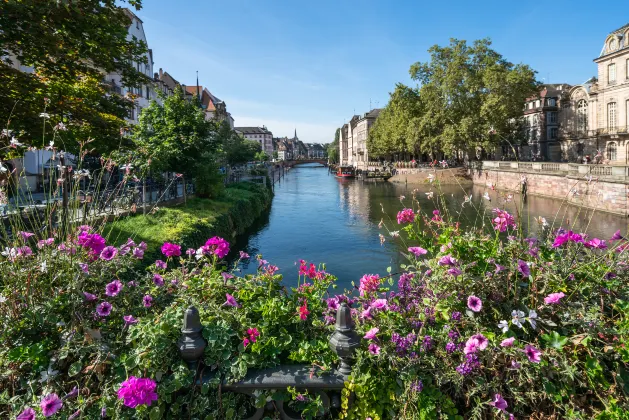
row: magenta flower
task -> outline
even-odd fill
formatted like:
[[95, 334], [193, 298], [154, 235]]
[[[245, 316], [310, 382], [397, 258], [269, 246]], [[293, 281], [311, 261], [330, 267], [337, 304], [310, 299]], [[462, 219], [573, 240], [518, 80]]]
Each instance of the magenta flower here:
[[517, 226], [514, 217], [506, 211], [502, 210], [496, 208], [492, 210], [496, 217], [492, 221], [495, 230], [502, 232], [506, 232], [507, 228], [511, 228], [515, 229]]
[[584, 242], [583, 235], [577, 234], [572, 231], [567, 232], [558, 234], [555, 239], [552, 247], [557, 248], [563, 246], [567, 242], [582, 243]]
[[98, 255], [102, 252], [106, 245], [105, 239], [101, 236], [97, 234], [90, 234], [86, 232], [82, 232], [77, 239], [77, 244], [81, 246], [90, 250], [93, 255]]
[[473, 339], [477, 341], [479, 350], [483, 350], [487, 348], [489, 342], [487, 338], [483, 335], [479, 333], [472, 336], [471, 339]]
[[80, 234], [84, 233], [88, 233], [92, 231], [93, 230], [91, 226], [87, 225], [82, 225], [78, 227], [78, 233]]
[[368, 349], [371, 354], [376, 355], [380, 354], [380, 347], [376, 344], [375, 343], [371, 343], [370, 345], [369, 343]]
[[42, 249], [47, 246], [53, 245], [55, 240], [54, 238], [49, 238], [47, 239], [38, 241], [37, 244], [38, 249]]
[[242, 259], [246, 259], [250, 258], [249, 254], [245, 253], [247, 252], [240, 251], [239, 254], [239, 258]]
[[260, 334], [257, 328], [249, 328], [247, 329], [247, 333], [249, 336], [249, 340], [254, 343], [257, 341], [257, 338]]
[[593, 238], [593, 239], [584, 243], [584, 247], [591, 249], [606, 249], [607, 247], [605, 241], [597, 238]]
[[467, 305], [469, 309], [475, 312], [479, 312], [482, 308], [482, 303], [481, 299], [473, 295], [472, 295], [468, 297], [467, 301]]
[[167, 263], [161, 260], [157, 260], [156, 259], [155, 264], [158, 269], [166, 269], [167, 267]]
[[422, 255], [423, 255], [427, 254], [427, 250], [424, 249], [420, 247], [410, 247], [409, 246], [408, 251], [412, 253], [417, 257], [419, 257]]
[[31, 237], [35, 235], [35, 234], [30, 232], [20, 231], [19, 233], [23, 239], [25, 241], [26, 241]]
[[120, 280], [114, 280], [106, 285], [106, 290], [105, 294], [108, 296], [113, 297], [117, 296], [120, 292], [122, 290], [123, 286]]
[[220, 258], [224, 258], [229, 252], [229, 243], [222, 238], [216, 236], [209, 239], [205, 244], [206, 247], [208, 247], [210, 252]]
[[105, 301], [100, 303], [97, 307], [96, 311], [99, 316], [104, 317], [108, 316], [111, 313], [112, 309], [112, 305], [108, 302]]
[[377, 336], [375, 335], [379, 332], [379, 328], [376, 327], [371, 329], [365, 334], [364, 338], [368, 340], [372, 340]]
[[132, 376], [122, 383], [118, 392], [118, 398], [124, 400], [124, 405], [131, 408], [135, 408], [139, 405], [143, 405], [150, 406], [153, 401], [157, 401], [158, 397], [157, 393], [155, 391], [157, 385], [152, 379], [146, 378], [137, 378]]
[[620, 230], [618, 230], [612, 235], [613, 236], [609, 239], [613, 241], [615, 240], [619, 240], [623, 239], [623, 237]]
[[386, 299], [376, 299], [371, 303], [370, 307], [373, 309], [377, 309], [386, 310], [388, 309], [388, 303]]
[[144, 255], [144, 250], [138, 247], [139, 248], [134, 248], [133, 251], [132, 256], [135, 258], [140, 260], [143, 259]]
[[479, 340], [473, 337], [470, 337], [465, 344], [464, 350], [464, 354], [469, 354], [476, 353], [479, 349], [480, 351], [480, 344]]
[[87, 292], [83, 292], [84, 296], [86, 301], [94, 301], [98, 298], [95, 295]]
[[176, 244], [166, 242], [166, 243], [163, 244], [161, 248], [161, 252], [167, 257], [181, 256], [181, 246]]
[[59, 411], [63, 405], [62, 400], [54, 393], [47, 395], [40, 403], [40, 407], [44, 416], [45, 417], [49, 417], [53, 415]]
[[541, 356], [542, 352], [536, 348], [530, 345], [526, 345], [524, 351], [525, 354], [528, 358], [530, 362], [539, 363], [541, 360]]
[[413, 223], [415, 219], [415, 214], [412, 209], [406, 208], [397, 213], [397, 222], [398, 224], [407, 223]]
[[359, 291], [361, 296], [372, 293], [377, 291], [380, 286], [381, 281], [379, 275], [375, 274], [365, 274], [360, 280]]
[[131, 315], [126, 315], [128, 316], [124, 316], [123, 318], [125, 322], [125, 325], [129, 325], [136, 324], [138, 321]]
[[245, 348], [249, 345], [250, 341], [247, 337], [243, 337], [243, 347]]
[[36, 416], [36, 413], [34, 409], [29, 407], [26, 407], [16, 418], [16, 420], [35, 420]]
[[230, 279], [234, 278], [234, 275], [231, 274], [226, 272], [221, 272], [221, 276], [223, 277], [224, 281], [228, 281], [226, 280]]
[[240, 306], [234, 297], [228, 293], [226, 293], [226, 301], [224, 304], [224, 305], [232, 307], [240, 307]]
[[557, 292], [559, 293], [554, 293], [550, 294], [546, 297], [545, 297], [544, 301], [547, 305], [552, 304], [559, 304], [561, 299], [566, 295], [562, 292]]
[[153, 283], [159, 287], [163, 286], [164, 285], [164, 281], [162, 276], [156, 273], [153, 276]]
[[514, 343], [515, 339], [514, 337], [511, 337], [503, 340], [502, 339], [501, 345], [500, 343], [501, 347], [512, 347]]
[[115, 247], [111, 246], [107, 246], [102, 250], [100, 254], [100, 258], [106, 261], [109, 261], [113, 259], [117, 255], [118, 251], [119, 250]]
[[443, 266], [454, 266], [457, 264], [457, 260], [453, 258], [452, 257], [452, 256], [448, 254], [442, 257], [438, 260], [438, 265]]
[[493, 406], [499, 410], [504, 411], [508, 406], [507, 402], [502, 398], [501, 394], [495, 394], [494, 399], [495, 400], [489, 403], [489, 404]]
[[518, 271], [525, 277], [529, 277], [531, 273], [530, 274], [530, 269], [528, 263], [522, 260], [518, 260]]
[[151, 295], [145, 295], [142, 300], [143, 300], [143, 306], [147, 308], [152, 306], [153, 298]]

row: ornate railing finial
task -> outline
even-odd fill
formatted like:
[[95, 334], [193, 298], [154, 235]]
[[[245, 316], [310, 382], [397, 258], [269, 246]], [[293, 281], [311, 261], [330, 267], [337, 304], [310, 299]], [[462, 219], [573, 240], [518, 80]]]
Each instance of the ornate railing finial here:
[[360, 344], [360, 339], [353, 328], [353, 322], [351, 316], [351, 310], [345, 301], [338, 307], [337, 312], [335, 330], [329, 341], [330, 347], [339, 357], [341, 361], [338, 371], [343, 375], [348, 376], [351, 372], [351, 361], [355, 350]]
[[203, 327], [200, 320], [200, 316], [198, 311], [194, 306], [190, 306], [185, 312], [183, 322], [182, 335], [178, 342], [178, 346], [182, 359], [187, 362], [190, 368], [196, 370], [198, 363], [202, 356], [207, 345], [201, 334]]

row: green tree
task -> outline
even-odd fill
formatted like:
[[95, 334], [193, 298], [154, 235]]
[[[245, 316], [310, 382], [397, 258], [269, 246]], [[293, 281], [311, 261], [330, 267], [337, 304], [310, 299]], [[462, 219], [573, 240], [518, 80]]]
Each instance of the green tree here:
[[269, 160], [269, 156], [265, 152], [260, 150], [260, 151], [255, 154], [254, 160], [257, 161], [265, 162]]
[[[108, 87], [102, 80], [106, 73], [120, 73], [124, 86], [137, 87], [148, 82], [148, 77], [137, 71], [134, 63], [145, 62], [146, 44], [135, 39], [127, 39], [130, 18], [120, 5], [126, 1], [104, 0], [65, 0], [55, 1], [33, 0], [12, 0], [3, 2], [0, 17], [0, 62], [0, 120], [3, 126], [13, 130], [23, 143], [41, 146], [42, 131], [62, 121], [67, 128], [61, 137], [64, 149], [77, 152], [79, 139], [94, 138], [91, 146], [101, 153], [118, 148], [121, 141], [120, 129], [126, 125], [124, 119], [133, 104], [132, 98], [123, 98], [118, 95], [107, 95]], [[16, 63], [33, 68], [33, 72], [23, 72], [13, 67]], [[141, 7], [141, 0], [127, 0], [128, 4], [137, 9]], [[44, 111], [50, 115], [50, 119], [38, 117]]]
[[229, 165], [235, 165], [253, 161], [256, 155], [261, 149], [260, 143], [255, 141], [246, 139], [235, 131], [225, 122], [220, 124], [218, 135], [221, 146], [222, 153], [224, 161]]
[[340, 128], [337, 128], [335, 132], [335, 138], [333, 142], [325, 146], [329, 162], [334, 163], [339, 163], [339, 152], [340, 132]]

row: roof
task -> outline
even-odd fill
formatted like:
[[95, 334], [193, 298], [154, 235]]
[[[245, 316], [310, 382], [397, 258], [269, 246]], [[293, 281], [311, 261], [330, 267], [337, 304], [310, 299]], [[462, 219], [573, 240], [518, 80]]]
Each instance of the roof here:
[[373, 109], [365, 114], [365, 118], [377, 118], [379, 115], [382, 109], [378, 108]]
[[265, 128], [255, 127], [236, 127], [233, 129], [243, 134], [271, 134], [271, 132]]
[[[624, 36], [625, 33], [629, 34], [629, 23], [609, 33], [602, 48], [601, 52], [596, 60], [607, 55], [612, 54], [624, 49], [629, 48], [629, 36]], [[617, 48], [611, 50], [609, 43], [611, 42], [610, 38], [616, 38], [617, 42]]]
[[186, 90], [189, 94], [196, 95], [198, 91], [201, 96], [200, 100], [203, 108], [209, 111], [215, 111], [218, 104], [223, 103], [223, 101], [211, 93], [208, 89], [202, 86], [198, 86], [186, 86]]

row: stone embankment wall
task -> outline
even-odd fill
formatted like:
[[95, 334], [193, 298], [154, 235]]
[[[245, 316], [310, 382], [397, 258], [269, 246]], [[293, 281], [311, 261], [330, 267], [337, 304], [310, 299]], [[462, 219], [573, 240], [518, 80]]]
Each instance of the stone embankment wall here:
[[522, 177], [526, 177], [528, 194], [550, 197], [565, 200], [571, 204], [618, 214], [629, 215], [629, 182], [625, 179], [615, 179], [611, 177], [599, 177], [590, 175], [541, 173], [533, 171], [490, 168], [471, 169], [473, 183], [503, 191], [510, 191], [520, 193], [522, 189]]

